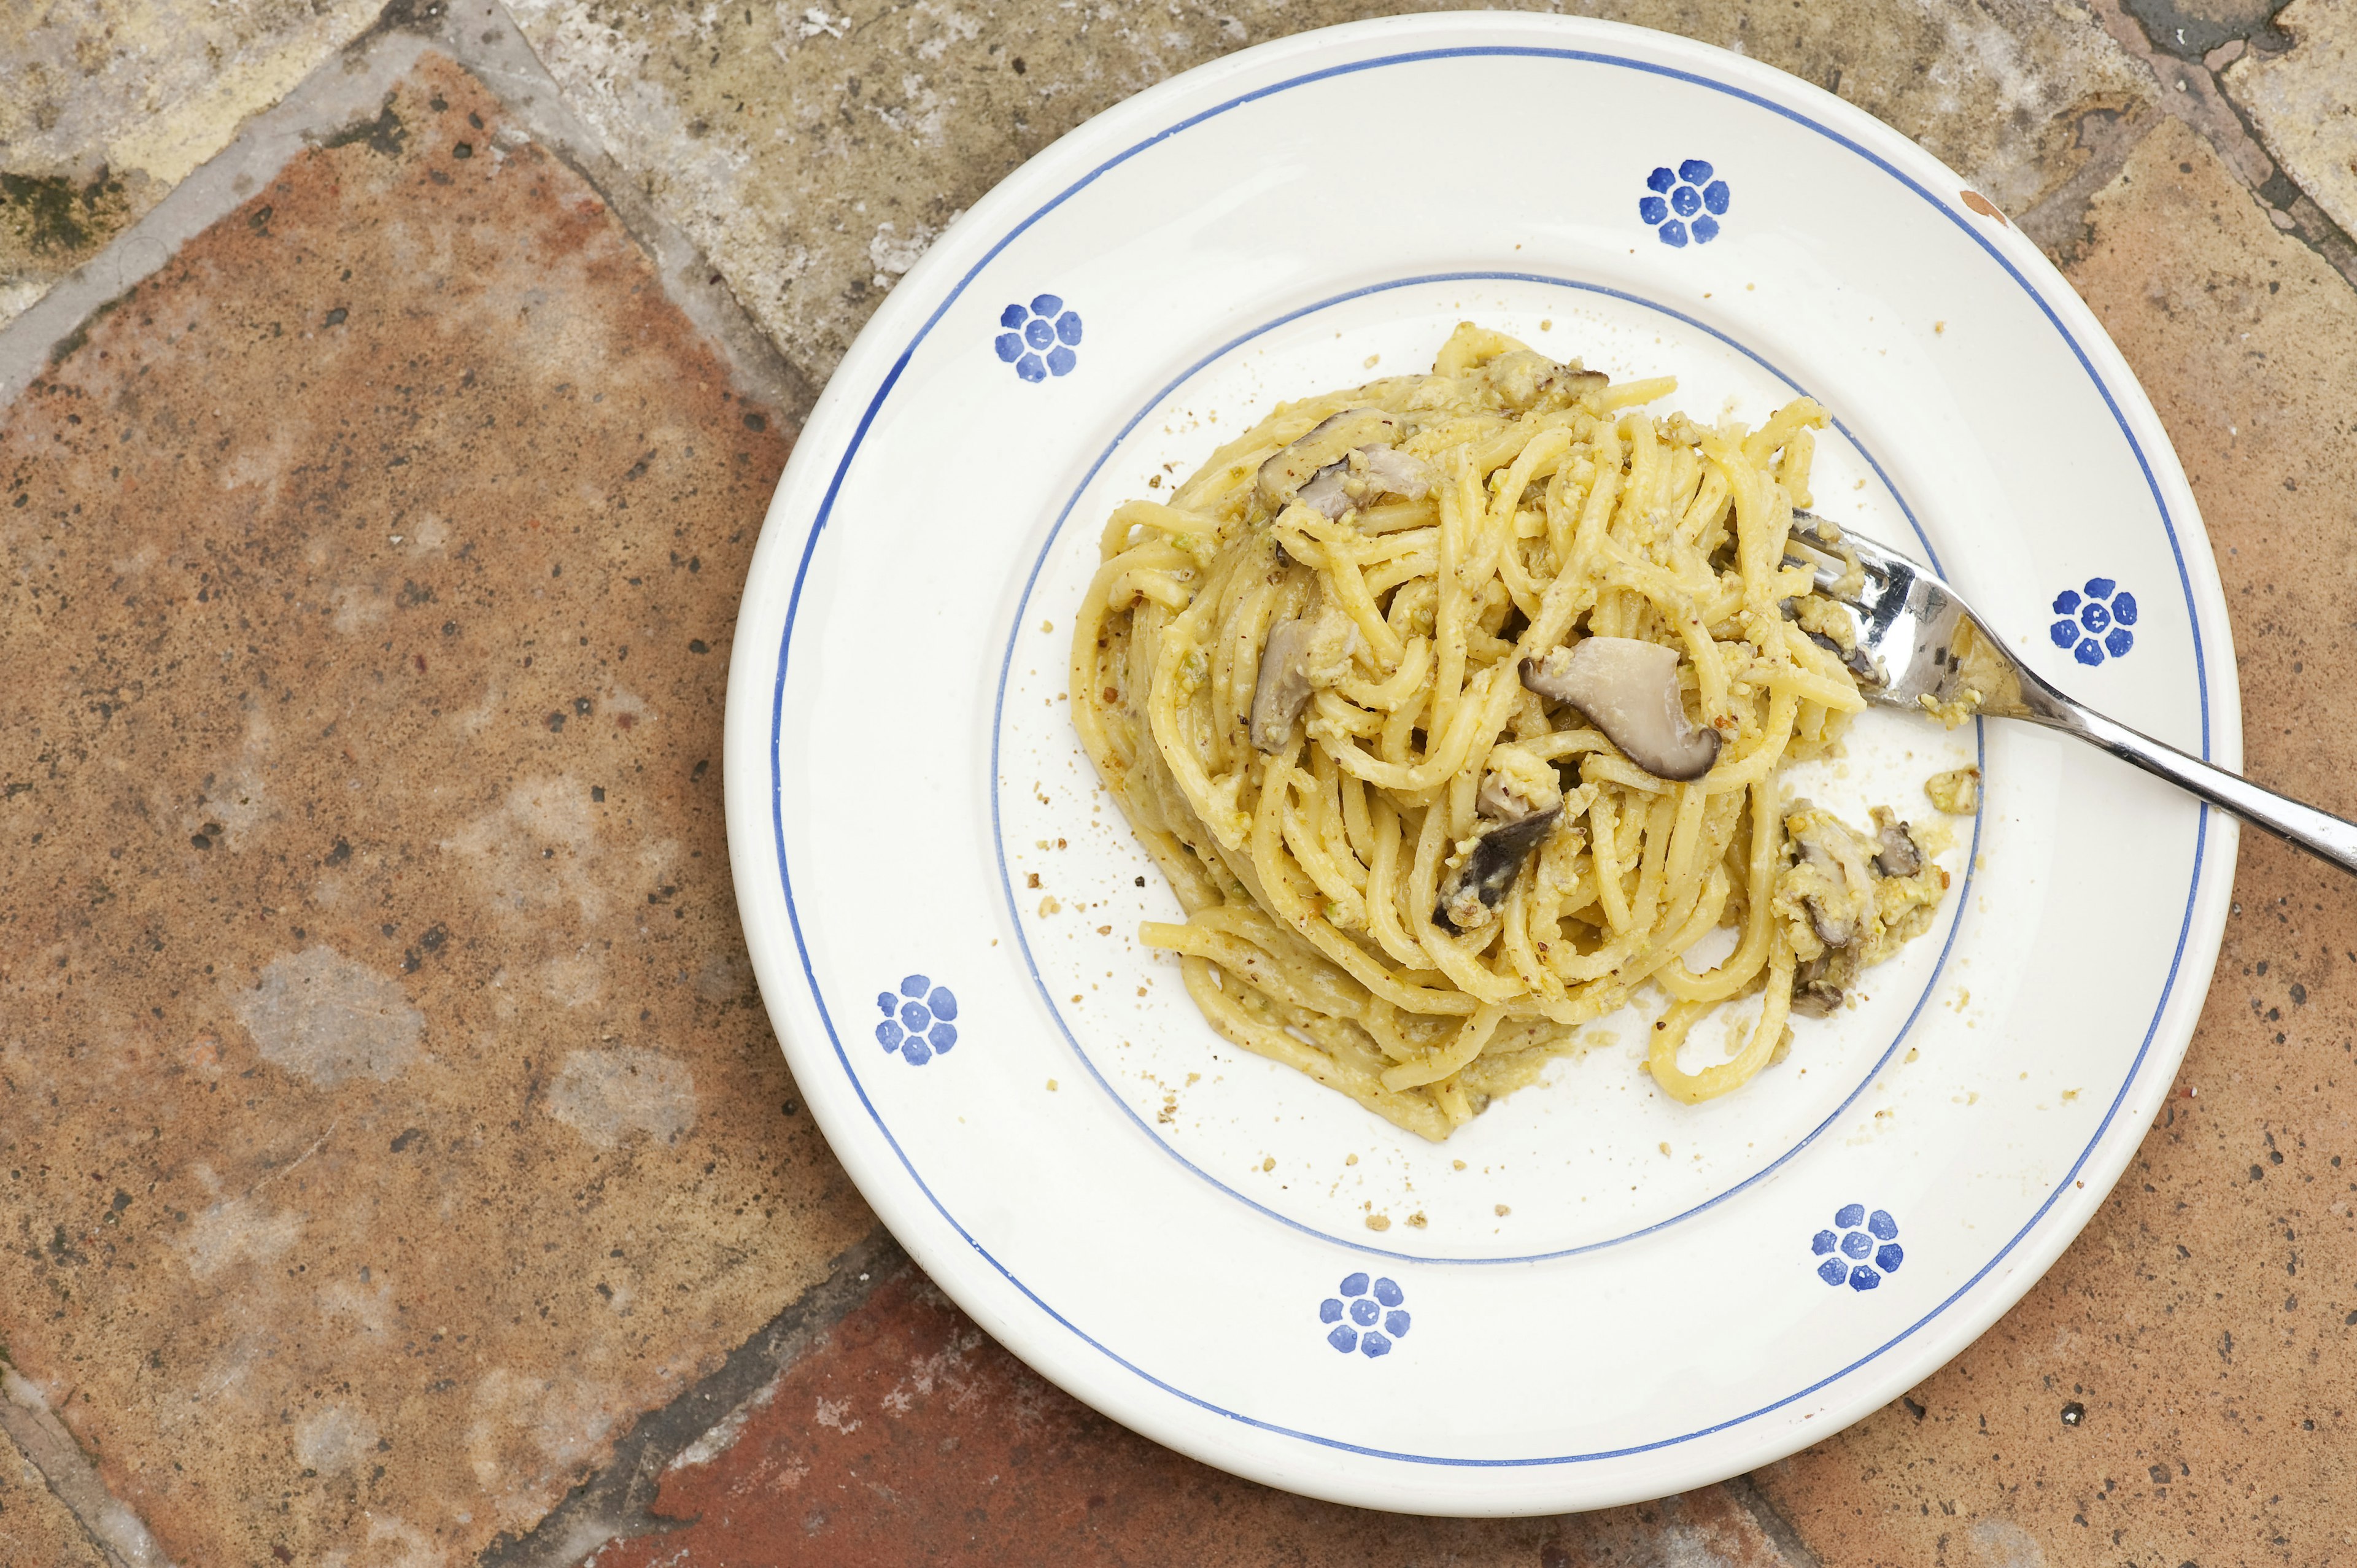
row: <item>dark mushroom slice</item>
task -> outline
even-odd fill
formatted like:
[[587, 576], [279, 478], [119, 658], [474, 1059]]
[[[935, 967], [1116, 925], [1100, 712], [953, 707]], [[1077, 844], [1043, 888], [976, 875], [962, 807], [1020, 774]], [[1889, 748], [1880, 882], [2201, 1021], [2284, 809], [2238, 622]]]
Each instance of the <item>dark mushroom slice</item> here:
[[1356, 624], [1336, 606], [1329, 603], [1309, 609], [1272, 628], [1263, 645], [1248, 720], [1249, 735], [1256, 749], [1272, 755], [1281, 750], [1315, 692], [1343, 677], [1362, 643]]
[[1857, 935], [1855, 926], [1830, 914], [1821, 900], [1804, 898], [1803, 903], [1809, 914], [1811, 925], [1819, 940], [1826, 944], [1828, 950], [1838, 950], [1848, 946]]
[[1807, 1017], [1823, 1018], [1830, 1015], [1843, 1002], [1846, 993], [1843, 986], [1829, 978], [1830, 955], [1821, 955], [1800, 965], [1795, 971], [1790, 1005], [1791, 1012]]
[[1673, 781], [1690, 781], [1708, 772], [1718, 754], [1720, 737], [1715, 729], [1694, 725], [1685, 713], [1677, 679], [1678, 652], [1670, 646], [1632, 639], [1591, 636], [1570, 649], [1558, 649], [1542, 660], [1523, 660], [1520, 671], [1523, 685], [1544, 698], [1570, 704], [1599, 730], [1634, 764], [1658, 778]]
[[1308, 672], [1308, 658], [1315, 628], [1312, 620], [1304, 617], [1287, 620], [1270, 630], [1260, 659], [1250, 717], [1251, 738], [1256, 749], [1272, 755], [1281, 749], [1314, 692]]
[[1397, 419], [1380, 410], [1368, 408], [1345, 411], [1330, 416], [1264, 461], [1256, 476], [1256, 493], [1261, 503], [1271, 514], [1279, 511], [1325, 470], [1335, 464], [1346, 464], [1351, 451], [1365, 445], [1389, 446], [1400, 432]]
[[1887, 807], [1874, 807], [1870, 813], [1877, 831], [1878, 852], [1873, 858], [1874, 868], [1885, 878], [1914, 877], [1921, 870], [1923, 863], [1920, 848], [1912, 839], [1907, 823], [1898, 819]]
[[1863, 835], [1835, 817], [1802, 800], [1793, 801], [1785, 812], [1785, 828], [1797, 862], [1780, 882], [1777, 898], [1789, 914], [1794, 902], [1824, 950], [1798, 964], [1792, 983], [1792, 1011], [1805, 1016], [1823, 1017], [1840, 1005], [1873, 947], [1886, 934], [1876, 920], [1890, 918], [1889, 897], [1903, 897], [1905, 889], [1885, 890], [1885, 884], [1922, 875], [1931, 865], [1902, 822], [1885, 807], [1873, 808], [1874, 835]]
[[1410, 500], [1423, 499], [1436, 481], [1431, 467], [1419, 458], [1391, 446], [1372, 445], [1353, 449], [1343, 457], [1320, 468], [1293, 495], [1293, 501], [1308, 507], [1333, 521], [1383, 495], [1395, 494]]
[[1868, 868], [1869, 848], [1866, 842], [1830, 814], [1818, 811], [1804, 799], [1793, 802], [1786, 816], [1788, 832], [1803, 861], [1824, 873], [1827, 886], [1823, 897], [1813, 894], [1802, 898], [1813, 929], [1829, 950], [1848, 949], [1861, 934], [1860, 925], [1874, 908], [1873, 876]]
[[[1846, 949], [1857, 934], [1852, 915], [1835, 907], [1835, 899], [1813, 895], [1803, 897], [1802, 905], [1806, 911], [1812, 929], [1829, 950]], [[1838, 890], [1848, 886], [1840, 868], [1822, 846], [1814, 843], [1803, 843], [1796, 838], [1795, 843], [1800, 844], [1803, 860], [1825, 871]]]
[[1293, 499], [1318, 511], [1330, 520], [1340, 519], [1354, 504], [1346, 489], [1351, 466], [1346, 458], [1328, 465], [1320, 469], [1295, 493]]
[[1474, 845], [1441, 886], [1432, 921], [1454, 936], [1485, 923], [1512, 888], [1526, 858], [1546, 837], [1562, 812], [1560, 804], [1514, 820], [1481, 819]]

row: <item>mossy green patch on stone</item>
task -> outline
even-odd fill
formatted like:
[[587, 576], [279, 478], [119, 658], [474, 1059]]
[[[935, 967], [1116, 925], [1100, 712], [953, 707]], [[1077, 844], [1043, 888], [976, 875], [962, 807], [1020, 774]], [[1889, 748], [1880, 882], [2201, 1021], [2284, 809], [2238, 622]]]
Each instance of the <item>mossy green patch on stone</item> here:
[[365, 29], [383, 8], [383, 0], [220, 0], [207, 4], [156, 4], [151, 0], [25, 0], [0, 5], [0, 323], [23, 310], [145, 214], [187, 175], [222, 150], [252, 117], [280, 102], [304, 76]]
[[47, 269], [60, 270], [78, 264], [102, 246], [128, 218], [124, 183], [103, 167], [87, 182], [53, 175], [34, 175], [0, 170], [0, 276], [16, 271], [19, 262], [37, 262]]

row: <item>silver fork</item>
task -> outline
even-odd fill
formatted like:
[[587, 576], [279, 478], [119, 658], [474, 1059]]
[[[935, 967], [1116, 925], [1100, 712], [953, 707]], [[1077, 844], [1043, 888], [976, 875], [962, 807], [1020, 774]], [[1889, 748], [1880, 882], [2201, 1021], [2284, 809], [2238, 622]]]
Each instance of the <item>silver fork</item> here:
[[1812, 633], [1858, 674], [1863, 693], [1871, 703], [1918, 711], [1963, 702], [1983, 714], [2025, 720], [2074, 736], [2184, 789], [2212, 805], [2352, 872], [2357, 872], [2357, 825], [2274, 792], [2118, 724], [2071, 698], [2019, 662], [1948, 583], [1910, 557], [1858, 536], [1835, 528], [1804, 512], [1796, 512], [1787, 560], [1813, 570], [1820, 595], [1848, 607], [1857, 623], [1857, 648], [1844, 650], [1830, 638]]

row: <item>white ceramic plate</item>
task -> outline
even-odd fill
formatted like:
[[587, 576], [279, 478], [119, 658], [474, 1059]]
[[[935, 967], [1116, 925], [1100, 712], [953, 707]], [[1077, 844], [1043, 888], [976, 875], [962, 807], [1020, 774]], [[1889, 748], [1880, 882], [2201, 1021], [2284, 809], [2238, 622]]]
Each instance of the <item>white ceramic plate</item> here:
[[1986, 804], [1943, 857], [1956, 883], [1939, 929], [1875, 972], [1858, 1007], [1800, 1028], [1792, 1058], [1733, 1098], [1686, 1109], [1653, 1090], [1636, 1058], [1643, 1017], [1434, 1147], [1215, 1037], [1135, 926], [1178, 914], [1078, 749], [1064, 693], [1065, 635], [1107, 510], [1171, 465], [1182, 473], [1277, 398], [1425, 367], [1455, 322], [1473, 318], [1617, 376], [1674, 371], [1688, 412], [1754, 419], [1798, 391], [1833, 411], [1814, 483], [1823, 512], [1933, 557], [2044, 673], [2126, 722], [2232, 768], [2240, 757], [2233, 655], [2207, 542], [2161, 426], [2104, 331], [2039, 252], [1910, 142], [1814, 87], [1712, 48], [1598, 21], [1476, 14], [1364, 23], [1255, 48], [1140, 94], [1061, 140], [990, 193], [894, 290], [826, 390], [782, 479], [752, 567], [734, 650], [726, 771], [734, 875], [761, 988], [803, 1094], [860, 1188], [923, 1267], [994, 1336], [1058, 1384], [1138, 1431], [1243, 1476], [1350, 1504], [1453, 1514], [1567, 1510], [1658, 1496], [1748, 1469], [1828, 1434], [1922, 1379], [2015, 1302], [2092, 1215], [2166, 1095], [2211, 973], [2233, 865], [2233, 825], [2097, 752], [2019, 725], [1956, 731], [1877, 713], [1802, 787], [1856, 813], [1879, 800], [1922, 822], [1926, 774], [1978, 757]]

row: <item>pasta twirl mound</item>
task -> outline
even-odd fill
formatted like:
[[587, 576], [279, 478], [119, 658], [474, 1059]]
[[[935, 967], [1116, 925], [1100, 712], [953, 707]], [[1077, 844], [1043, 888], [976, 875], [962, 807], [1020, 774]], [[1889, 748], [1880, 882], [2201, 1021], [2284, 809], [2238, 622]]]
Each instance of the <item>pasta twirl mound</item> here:
[[[1343, 1092], [1404, 1128], [1438, 1141], [1572, 1046], [1579, 1030], [1650, 985], [1666, 994], [1647, 1061], [1662, 1088], [1691, 1103], [1737, 1089], [1783, 1052], [1789, 1012], [1828, 1012], [1857, 972], [1929, 926], [1948, 879], [1886, 811], [1865, 831], [1779, 792], [1783, 764], [1824, 752], [1863, 701], [1842, 656], [1845, 622], [1783, 553], [1794, 506], [1805, 506], [1818, 406], [1798, 399], [1753, 431], [1644, 411], [1674, 387], [1666, 378], [1618, 384], [1469, 323], [1448, 339], [1430, 375], [1393, 378], [1281, 406], [1159, 500], [1134, 499], [1114, 511], [1073, 634], [1071, 706], [1083, 746], [1188, 913], [1183, 925], [1146, 925], [1144, 939], [1178, 955], [1189, 994], [1222, 1035]], [[1760, 1014], [1727, 1060], [1689, 1072], [1676, 1061], [1687, 1031], [1716, 1006], [1758, 994]], [[1736, 931], [1732, 952], [1698, 971], [1685, 955], [1720, 927]]]

